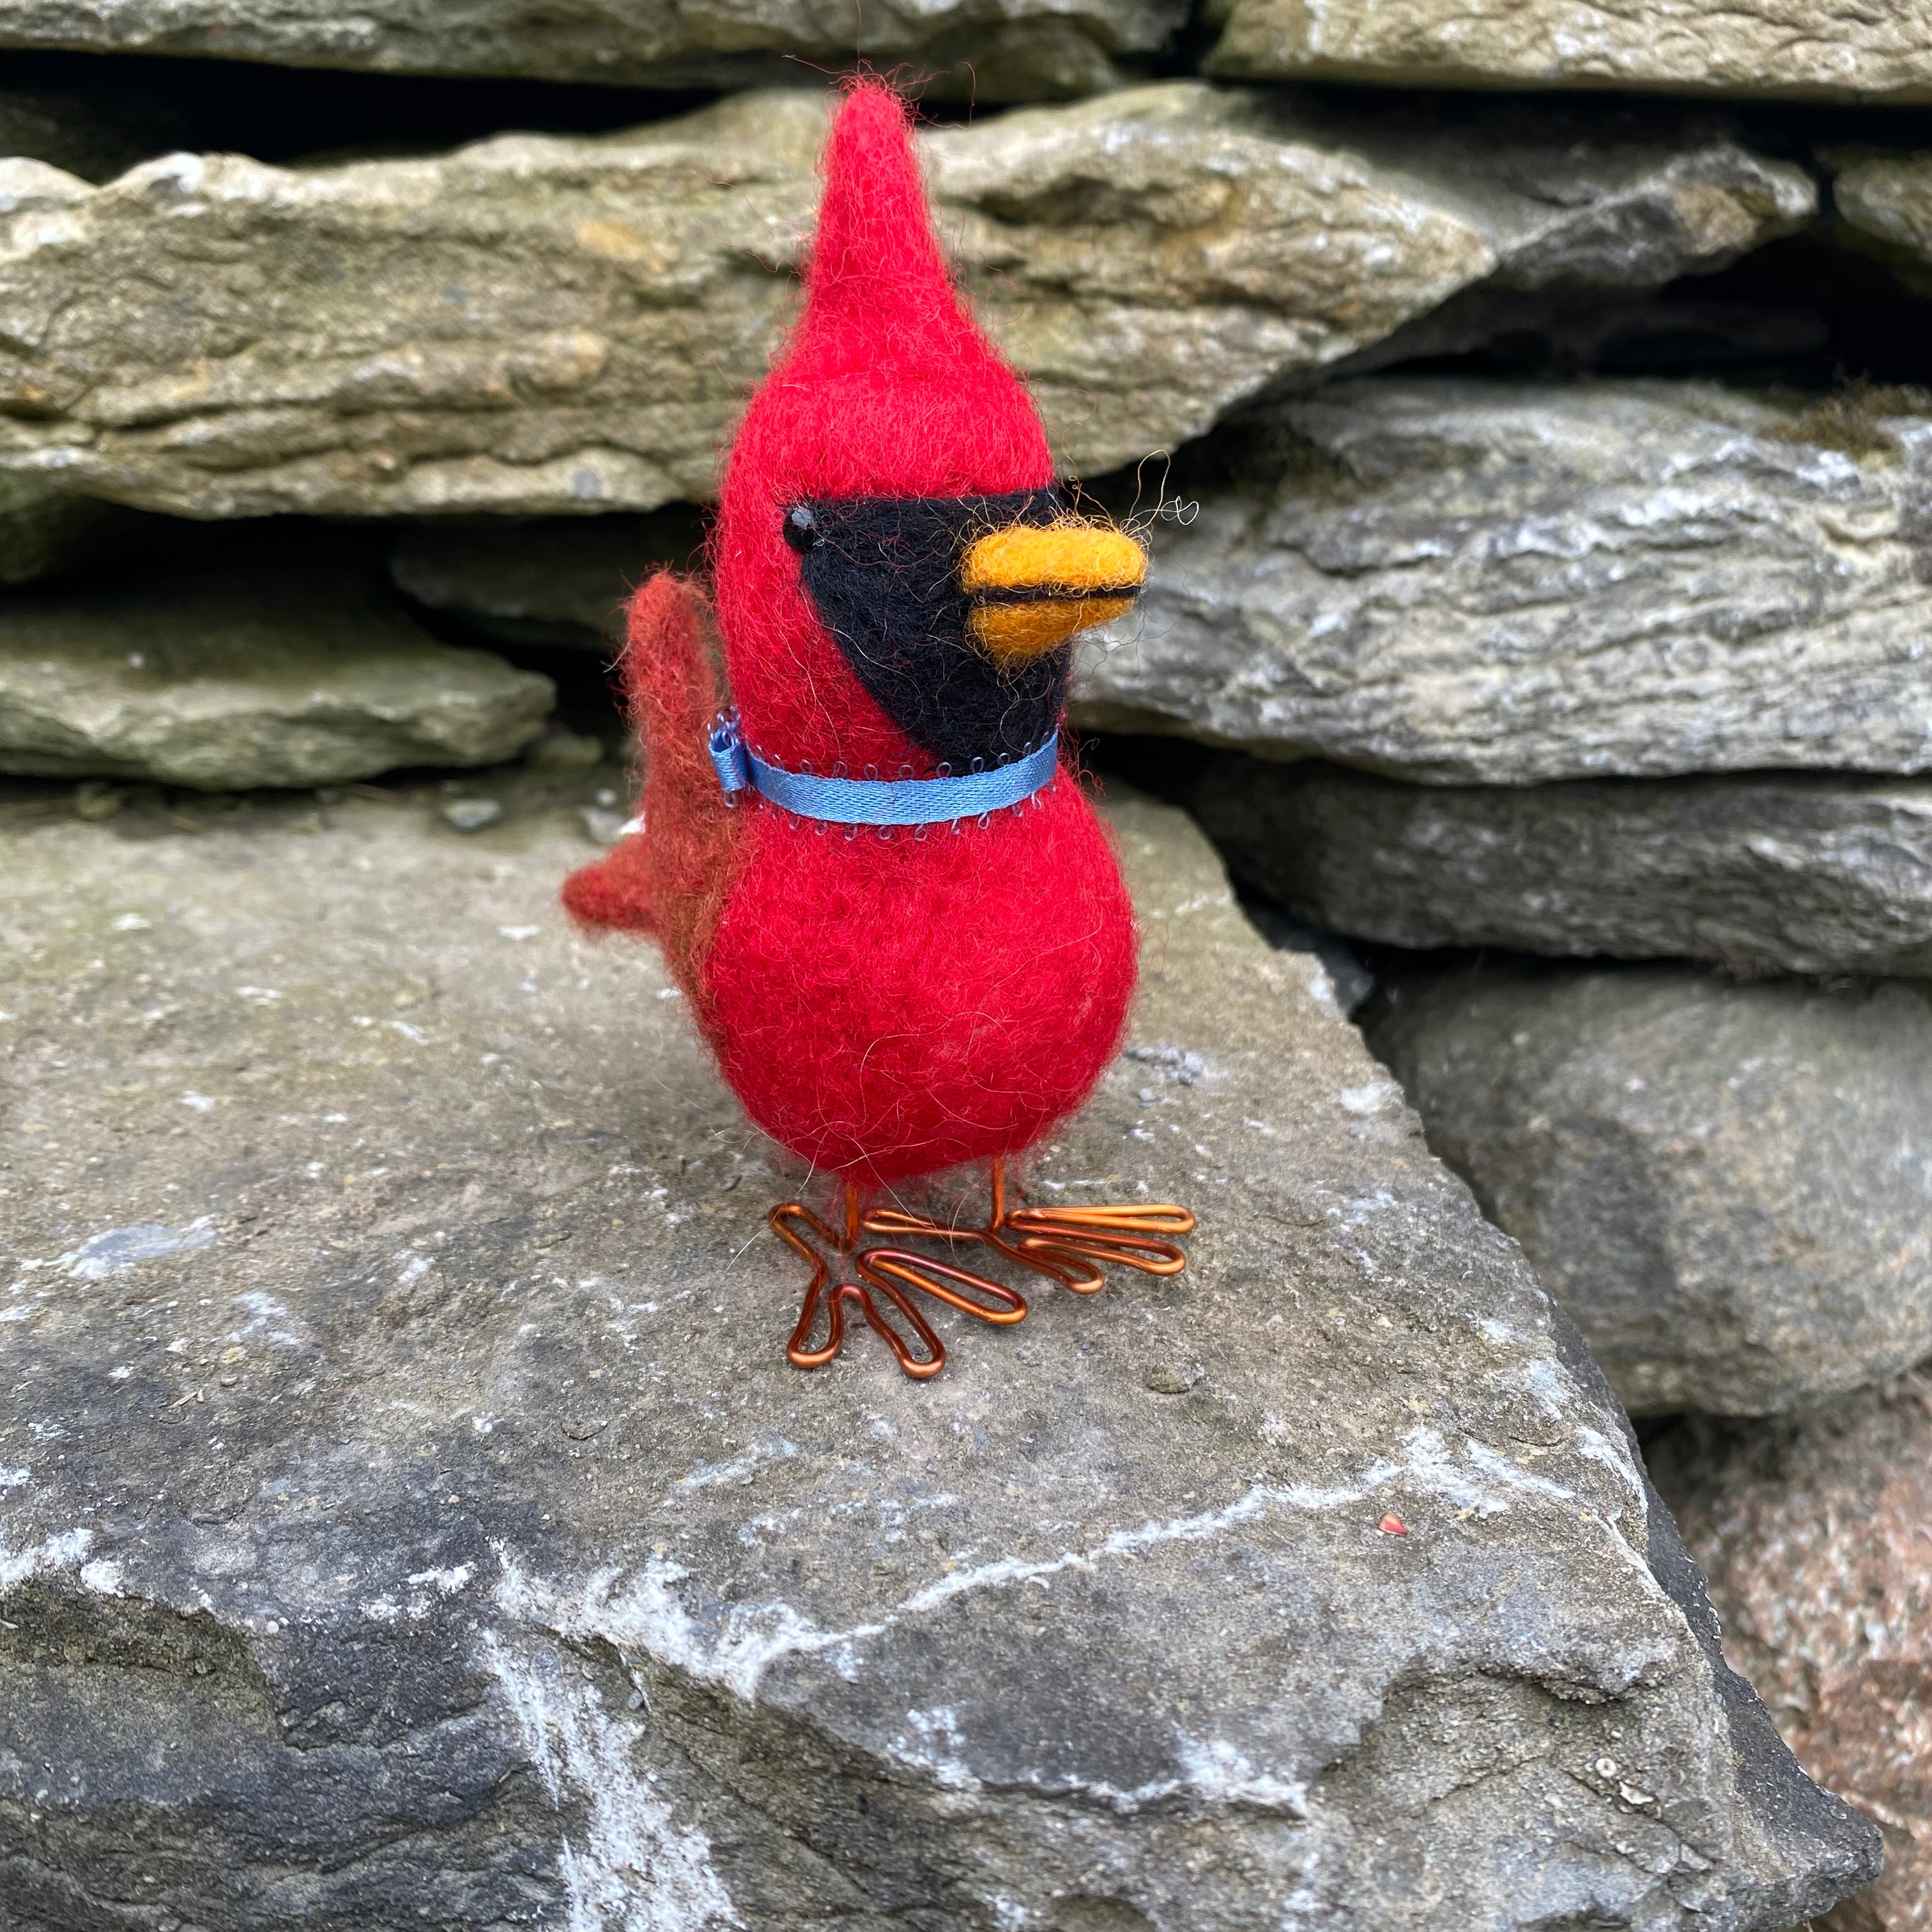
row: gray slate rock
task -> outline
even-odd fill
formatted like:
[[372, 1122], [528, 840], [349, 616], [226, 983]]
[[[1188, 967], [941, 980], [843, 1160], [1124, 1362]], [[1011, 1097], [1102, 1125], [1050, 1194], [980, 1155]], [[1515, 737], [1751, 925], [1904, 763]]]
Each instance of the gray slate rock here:
[[881, 71], [907, 63], [934, 74], [934, 92], [993, 100], [1075, 95], [1118, 84], [1135, 64], [1161, 50], [1186, 16], [1178, 0], [901, 0], [867, 7], [860, 28], [851, 10], [817, 0], [803, 5], [772, 0], [683, 0], [676, 8], [621, 4], [618, 0], [360, 0], [352, 11], [328, 0], [276, 0], [272, 6], [225, 0], [128, 0], [104, 8], [86, 0], [10, 0], [0, 22], [0, 48], [74, 48], [90, 52], [182, 55], [394, 74], [476, 75], [675, 88], [732, 86], [787, 78], [788, 64], [849, 68], [856, 44]]
[[582, 648], [614, 654], [625, 640], [624, 610], [630, 593], [658, 569], [690, 570], [698, 566], [705, 532], [702, 515], [687, 506], [676, 506], [652, 515], [543, 520], [462, 520], [424, 524], [403, 534], [392, 556], [389, 574], [397, 587], [417, 602], [506, 643]]
[[1823, 150], [1820, 158], [1832, 172], [1834, 232], [1838, 239], [1885, 260], [1922, 296], [1932, 288], [1932, 152], [1850, 146]]
[[1215, 758], [1189, 799], [1238, 875], [1316, 928], [1412, 949], [1490, 946], [1558, 956], [1705, 958], [1738, 971], [1932, 978], [1932, 782], [1808, 774], [1601, 782], [1528, 787], [1420, 787], [1312, 761], [1283, 766], [1226, 753]]
[[1240, 919], [1212, 855], [1178, 814], [1126, 801], [1115, 815], [1150, 944], [1136, 1030], [1092, 1106], [1033, 1163], [1036, 1198], [1183, 1195], [1204, 1216], [1184, 1277], [1119, 1280], [1092, 1301], [1040, 1294], [1023, 1326], [995, 1332], [940, 1315], [954, 1358], [938, 1382], [909, 1383], [865, 1334], [833, 1369], [801, 1377], [782, 1358], [802, 1280], [761, 1219], [783, 1180], [712, 1072], [650, 949], [574, 935], [554, 894], [586, 848], [568, 814], [517, 819], [481, 855], [430, 818], [352, 802], [310, 836], [228, 829], [135, 846], [70, 824], [16, 837], [0, 872], [10, 1168], [3, 1310], [16, 1399], [0, 1420], [0, 1869], [20, 1932], [67, 1931], [110, 1898], [212, 1932], [318, 1923], [602, 1928], [1150, 1928], [1159, 1932], [1497, 1932], [1530, 1922], [1770, 1932], [1823, 1908], [1874, 1870], [1873, 1833], [1798, 1775], [1750, 1691], [1720, 1665], [1709, 1610], [1600, 1379], [1510, 1244], [1437, 1165], [1308, 956], [1274, 952]]
[[1520, 784], [1570, 778], [1804, 767], [1912, 773], [1932, 766], [1932, 592], [1922, 565], [1932, 418], [1899, 416], [1866, 425], [1862, 454], [1842, 449], [1840, 412], [1807, 412], [1699, 384], [1634, 381], [1576, 384], [1388, 377], [1352, 381], [1267, 413], [1246, 434], [1266, 481], [1212, 490], [1187, 528], [1157, 530], [1149, 592], [1114, 649], [1089, 652], [1078, 689], [1084, 720], [1096, 726], [1183, 733], [1282, 760], [1312, 754], [1426, 782]]
[[1432, 1149], [1468, 1179], [1491, 1217], [1512, 1234], [1582, 1330], [1624, 1402], [1636, 1414], [1688, 1409], [1748, 1415], [1802, 1408], [1900, 1370], [1932, 1351], [1932, 1004], [1922, 988], [1898, 983], [1826, 989], [1790, 982], [1742, 985], [1689, 968], [1556, 968], [1490, 964], [1383, 984], [1368, 1021], [1370, 1037], [1421, 1111]]
[[401, 765], [479, 765], [508, 758], [537, 736], [554, 700], [550, 682], [485, 652], [442, 645], [392, 604], [339, 574], [275, 566], [250, 572], [228, 568], [98, 590], [36, 592], [0, 604], [0, 771], [39, 776], [134, 778], [208, 790], [321, 784], [365, 778]]
[[1890, 0], [1877, 7], [1856, 0], [1748, 0], [1718, 9], [1700, 0], [1648, 0], [1642, 8], [1612, 8], [1577, 0], [1214, 0], [1209, 11], [1224, 29], [1207, 63], [1213, 71], [1240, 77], [1318, 78], [1429, 86], [1629, 88], [1762, 98], [1898, 103], [1932, 100], [1932, 6], [1925, 0]]
[[14, 586], [58, 573], [112, 548], [115, 538], [136, 519], [115, 507], [51, 488], [36, 477], [0, 474], [0, 585]]
[[[792, 278], [815, 218], [824, 97], [781, 92], [737, 96], [682, 118], [602, 139], [506, 136], [441, 157], [286, 170], [230, 155], [164, 157], [98, 190], [34, 164], [34, 206], [0, 221], [0, 468], [58, 477], [62, 488], [192, 516], [640, 512], [713, 493], [718, 454], [793, 313]], [[1365, 349], [1469, 286], [1501, 281], [1526, 296], [1558, 282], [1646, 287], [1721, 264], [1809, 218], [1816, 190], [1803, 170], [1754, 155], [1725, 128], [1684, 116], [1614, 121], [1598, 139], [1546, 113], [1496, 110], [1469, 124], [1172, 82], [924, 136], [941, 224], [988, 330], [1030, 377], [1062, 466], [1093, 475], [1202, 434], [1233, 405]]]
[[466, 834], [482, 830], [500, 822], [504, 814], [502, 803], [495, 799], [469, 798], [454, 800], [442, 807], [441, 816], [454, 830]]

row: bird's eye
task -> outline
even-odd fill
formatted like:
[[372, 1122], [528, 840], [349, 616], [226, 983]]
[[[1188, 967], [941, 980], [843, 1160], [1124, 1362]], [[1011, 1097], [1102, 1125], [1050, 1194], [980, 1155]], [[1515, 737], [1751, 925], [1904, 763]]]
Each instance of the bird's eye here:
[[785, 540], [792, 548], [802, 554], [814, 548], [820, 539], [817, 518], [808, 506], [798, 505], [788, 510], [785, 516], [783, 526]]

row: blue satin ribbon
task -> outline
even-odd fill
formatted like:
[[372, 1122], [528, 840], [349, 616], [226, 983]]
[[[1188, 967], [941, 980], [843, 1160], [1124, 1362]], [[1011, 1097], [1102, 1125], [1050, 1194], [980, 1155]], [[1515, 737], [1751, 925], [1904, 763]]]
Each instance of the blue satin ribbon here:
[[790, 772], [761, 760], [744, 746], [735, 714], [721, 716], [710, 734], [709, 751], [728, 802], [748, 788], [798, 816], [844, 825], [920, 826], [974, 818], [1022, 802], [1052, 782], [1058, 763], [1058, 732], [1034, 751], [1011, 764], [976, 772], [923, 779], [856, 779]]

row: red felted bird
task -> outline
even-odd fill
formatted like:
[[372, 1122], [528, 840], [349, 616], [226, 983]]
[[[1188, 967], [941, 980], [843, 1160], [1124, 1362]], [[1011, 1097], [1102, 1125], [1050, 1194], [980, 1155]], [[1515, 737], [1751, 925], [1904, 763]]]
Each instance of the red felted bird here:
[[[746, 416], [728, 465], [711, 548], [716, 620], [691, 582], [658, 575], [632, 601], [624, 676], [645, 754], [644, 828], [566, 882], [565, 904], [580, 922], [655, 936], [725, 1077], [760, 1128], [844, 1189], [839, 1226], [794, 1201], [772, 1210], [772, 1227], [814, 1266], [789, 1358], [814, 1367], [838, 1352], [849, 1300], [914, 1376], [937, 1373], [945, 1353], [908, 1288], [997, 1323], [1019, 1320], [1027, 1304], [1010, 1286], [911, 1250], [859, 1243], [864, 1234], [974, 1242], [1082, 1293], [1100, 1286], [1102, 1262], [1178, 1273], [1191, 1215], [1171, 1206], [1035, 1210], [1007, 1204], [1004, 1163], [1082, 1104], [1118, 1046], [1135, 981], [1135, 922], [1112, 848], [1058, 742], [1076, 633], [1128, 610], [1145, 574], [1144, 553], [1131, 535], [1076, 515], [1056, 483], [1044, 430], [1024, 387], [969, 318], [952, 285], [932, 228], [904, 102], [884, 84], [855, 83], [834, 121], [802, 316]], [[860, 1192], [990, 1158], [993, 1204], [985, 1226], [967, 1228], [886, 1208], [860, 1213]], [[826, 1250], [848, 1255], [854, 1280], [836, 1280]]]

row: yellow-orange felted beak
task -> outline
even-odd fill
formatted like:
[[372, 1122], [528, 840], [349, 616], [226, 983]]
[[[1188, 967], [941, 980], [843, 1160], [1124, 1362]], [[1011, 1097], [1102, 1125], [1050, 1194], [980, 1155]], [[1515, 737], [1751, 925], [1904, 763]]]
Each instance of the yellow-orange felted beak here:
[[1067, 520], [1048, 526], [1013, 526], [980, 538], [968, 548], [962, 568], [962, 586], [972, 602], [968, 622], [974, 638], [998, 661], [1019, 663], [1039, 656], [1088, 628], [1112, 621], [1130, 610], [1146, 577], [1147, 557], [1138, 542], [1118, 530]]

